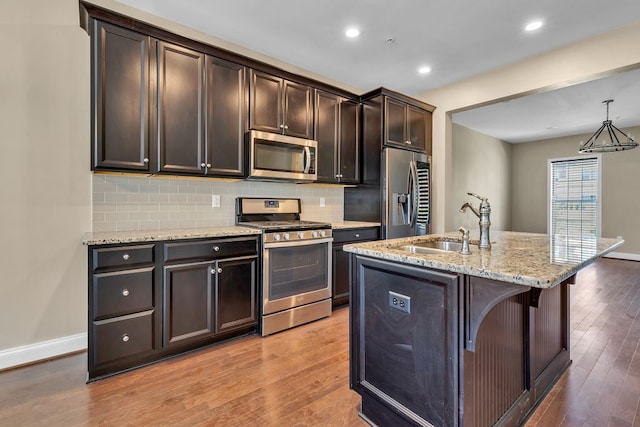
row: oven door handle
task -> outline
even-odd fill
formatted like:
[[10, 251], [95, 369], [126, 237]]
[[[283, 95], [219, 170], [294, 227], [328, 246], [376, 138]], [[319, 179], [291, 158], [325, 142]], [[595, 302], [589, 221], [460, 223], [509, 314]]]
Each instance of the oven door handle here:
[[288, 247], [303, 246], [318, 244], [331, 243], [333, 240], [332, 236], [328, 238], [296, 241], [284, 241], [265, 243], [264, 246], [265, 249], [276, 248]]

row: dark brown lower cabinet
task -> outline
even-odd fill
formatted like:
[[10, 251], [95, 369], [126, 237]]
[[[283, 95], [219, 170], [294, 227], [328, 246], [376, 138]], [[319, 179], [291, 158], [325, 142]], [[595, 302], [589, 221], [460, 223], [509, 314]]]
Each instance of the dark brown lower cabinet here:
[[352, 254], [351, 292], [351, 387], [362, 396], [361, 414], [368, 422], [382, 426], [514, 426], [522, 423], [570, 364], [568, 326], [568, 286], [572, 278], [551, 289], [541, 290], [498, 281], [390, 262]]
[[254, 236], [241, 236], [232, 238], [161, 242], [146, 244], [89, 246], [89, 309], [88, 380], [90, 381], [131, 369], [177, 354], [233, 337], [256, 332], [258, 324], [257, 288], [258, 268], [258, 238]]
[[368, 241], [378, 240], [380, 235], [380, 227], [363, 227], [333, 230], [333, 239], [332, 251], [333, 255], [332, 264], [333, 268], [332, 283], [332, 303], [333, 307], [337, 307], [345, 305], [349, 303], [349, 274], [350, 254], [342, 249], [345, 244]]

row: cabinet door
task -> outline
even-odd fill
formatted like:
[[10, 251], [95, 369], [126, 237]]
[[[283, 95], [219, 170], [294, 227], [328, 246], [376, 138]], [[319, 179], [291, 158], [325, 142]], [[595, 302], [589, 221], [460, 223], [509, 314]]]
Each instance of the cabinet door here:
[[250, 125], [251, 129], [261, 130], [271, 132], [282, 133], [281, 125], [282, 123], [282, 107], [283, 79], [253, 70], [251, 70], [250, 85]]
[[407, 116], [408, 120], [407, 127], [407, 140], [411, 142], [411, 148], [420, 151], [425, 151], [427, 140], [427, 123], [430, 122], [430, 113], [420, 108], [409, 105], [407, 108]]
[[158, 104], [158, 126], [160, 162], [159, 170], [163, 172], [200, 174], [204, 173], [203, 161], [204, 147], [204, 54], [159, 41], [159, 54], [158, 69], [159, 73]]
[[214, 289], [215, 271], [213, 262], [201, 262], [164, 267], [164, 291], [163, 346], [168, 347], [200, 339], [214, 334]]
[[350, 253], [343, 251], [343, 244], [338, 245], [334, 245], [332, 249], [333, 253], [333, 282], [332, 303], [334, 307], [349, 303], [349, 273]]
[[150, 171], [149, 153], [150, 139], [149, 125], [150, 117], [149, 107], [152, 96], [150, 81], [152, 54], [150, 47], [152, 42], [149, 37], [111, 25], [95, 21], [92, 50], [92, 90], [93, 94], [92, 123], [94, 140], [92, 147], [92, 169], [117, 169]]
[[317, 161], [317, 178], [318, 182], [322, 182], [333, 183], [337, 182], [337, 157], [339, 119], [339, 107], [340, 97], [336, 95], [318, 90], [316, 94], [315, 125], [315, 138], [318, 143], [318, 149], [316, 157]]
[[359, 181], [359, 143], [358, 119], [359, 107], [357, 103], [353, 101], [345, 101], [340, 104], [340, 134], [339, 145], [340, 149], [339, 154], [339, 177], [341, 183], [357, 184]]
[[405, 103], [387, 97], [385, 100], [385, 144], [400, 146], [404, 148], [407, 144], [406, 130], [407, 116], [407, 111]]
[[284, 110], [283, 121], [285, 134], [309, 139], [313, 139], [313, 117], [312, 88], [308, 86], [292, 82], [284, 81]]
[[257, 284], [256, 279], [257, 257], [217, 262], [216, 268], [217, 273], [216, 294], [216, 313], [217, 317], [216, 326], [216, 332], [223, 332], [241, 327], [257, 325]]
[[245, 81], [245, 67], [218, 58], [207, 56], [206, 68], [207, 76], [207, 104], [206, 159], [208, 175], [238, 176], [244, 176], [244, 135], [248, 128], [246, 111], [247, 105], [247, 87]]

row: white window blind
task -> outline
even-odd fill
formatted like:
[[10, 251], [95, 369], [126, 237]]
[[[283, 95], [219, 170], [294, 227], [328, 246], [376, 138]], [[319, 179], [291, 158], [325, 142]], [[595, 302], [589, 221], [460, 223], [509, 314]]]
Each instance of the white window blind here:
[[599, 234], [600, 199], [599, 192], [600, 184], [599, 157], [580, 158], [557, 160], [550, 160], [550, 234], [564, 236], [568, 238], [597, 238]]

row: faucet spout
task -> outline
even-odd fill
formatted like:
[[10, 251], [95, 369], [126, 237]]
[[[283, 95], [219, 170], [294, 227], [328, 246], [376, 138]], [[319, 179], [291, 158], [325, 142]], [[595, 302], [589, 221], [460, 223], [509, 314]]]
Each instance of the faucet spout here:
[[468, 202], [465, 202], [460, 209], [460, 212], [465, 213], [467, 208], [470, 208], [475, 215], [479, 218], [480, 218], [480, 213], [473, 205]]

